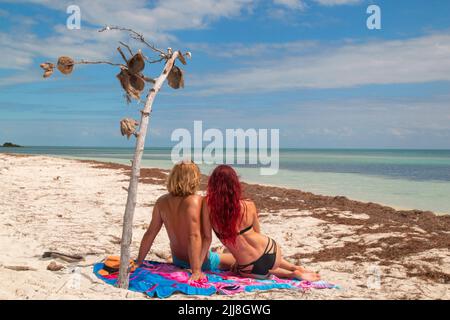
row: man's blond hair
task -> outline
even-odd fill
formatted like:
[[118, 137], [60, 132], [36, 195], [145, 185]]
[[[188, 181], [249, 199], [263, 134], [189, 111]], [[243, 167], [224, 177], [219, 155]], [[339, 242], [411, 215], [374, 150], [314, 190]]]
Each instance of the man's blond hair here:
[[188, 161], [182, 161], [184, 162], [177, 163], [172, 169], [168, 177], [167, 182], [167, 188], [168, 192], [174, 196], [186, 196], [195, 194], [199, 188], [201, 175], [200, 171], [198, 167], [194, 162]]

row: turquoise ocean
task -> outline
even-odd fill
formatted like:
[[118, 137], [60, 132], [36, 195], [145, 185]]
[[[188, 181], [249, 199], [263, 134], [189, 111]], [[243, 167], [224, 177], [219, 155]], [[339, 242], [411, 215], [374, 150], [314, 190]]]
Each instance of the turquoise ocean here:
[[[287, 187], [324, 195], [343, 195], [355, 200], [380, 203], [396, 208], [430, 210], [440, 214], [450, 214], [450, 150], [416, 150], [316, 149], [280, 149], [280, 169], [276, 175], [262, 176], [256, 166], [240, 166], [236, 168], [243, 180], [250, 182]], [[66, 158], [94, 160], [129, 164], [133, 154], [133, 148], [81, 147], [27, 147], [23, 148], [1, 148], [0, 152], [52, 155]], [[170, 148], [147, 148], [143, 158], [143, 166], [169, 169], [172, 165]], [[200, 165], [202, 172], [209, 175], [213, 167], [208, 165]]]

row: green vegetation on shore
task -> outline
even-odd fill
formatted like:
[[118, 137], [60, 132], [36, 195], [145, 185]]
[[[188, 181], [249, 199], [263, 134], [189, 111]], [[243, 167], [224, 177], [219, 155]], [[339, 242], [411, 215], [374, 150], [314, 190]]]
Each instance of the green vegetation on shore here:
[[22, 146], [9, 142], [5, 142], [2, 146], [3, 147], [22, 147]]

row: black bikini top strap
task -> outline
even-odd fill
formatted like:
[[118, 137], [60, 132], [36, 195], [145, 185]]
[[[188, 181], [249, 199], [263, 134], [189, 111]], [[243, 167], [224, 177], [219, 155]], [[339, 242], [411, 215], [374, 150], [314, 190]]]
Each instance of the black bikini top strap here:
[[253, 224], [249, 226], [244, 229], [243, 229], [237, 234], [240, 235], [241, 235], [250, 230], [253, 228]]
[[[253, 228], [253, 224], [251, 224], [251, 225], [243, 229], [237, 233], [238, 236], [243, 234], [252, 229]], [[218, 238], [221, 239], [221, 234], [219, 233], [212, 227], [212, 229]], [[248, 212], [247, 211], [247, 205], [245, 201], [246, 200], [242, 200], [244, 205], [244, 213]]]
[[[241, 235], [250, 230], [253, 228], [253, 224], [251, 224], [251, 225], [241, 230], [238, 234], [239, 235]], [[245, 198], [244, 200], [240, 200], [243, 202], [244, 210], [244, 214], [241, 216], [243, 216], [247, 213], [248, 207], [247, 209], [247, 204]]]

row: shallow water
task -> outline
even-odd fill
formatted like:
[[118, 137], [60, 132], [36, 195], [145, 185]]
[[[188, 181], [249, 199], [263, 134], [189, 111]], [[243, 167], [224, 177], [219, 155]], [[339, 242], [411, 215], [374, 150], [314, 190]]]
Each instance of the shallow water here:
[[[244, 180], [251, 182], [290, 187], [325, 195], [343, 195], [356, 200], [376, 202], [392, 206], [397, 208], [431, 210], [440, 213], [450, 213], [450, 150], [319, 150], [287, 149], [280, 151], [280, 169], [276, 175], [270, 176], [261, 176], [259, 168], [248, 166], [240, 166], [236, 169]], [[131, 148], [34, 147], [24, 148], [3, 148], [0, 152], [6, 152], [54, 155], [70, 158], [88, 159], [129, 164], [133, 153]], [[169, 169], [172, 165], [169, 148], [151, 148], [144, 151], [143, 166]], [[208, 175], [214, 166], [201, 165], [202, 172]]]

